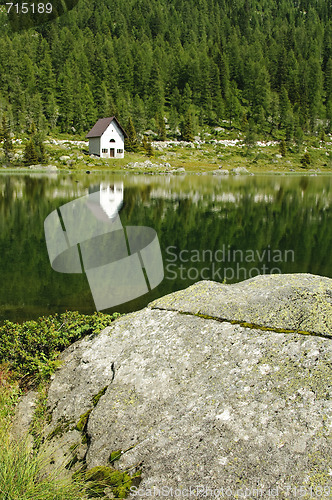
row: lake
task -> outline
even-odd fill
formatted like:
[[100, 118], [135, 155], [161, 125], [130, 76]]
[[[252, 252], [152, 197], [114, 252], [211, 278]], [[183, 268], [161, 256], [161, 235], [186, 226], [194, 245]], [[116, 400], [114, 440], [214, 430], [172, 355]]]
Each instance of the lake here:
[[56, 272], [51, 267], [44, 235], [44, 221], [49, 214], [70, 201], [98, 190], [101, 186], [123, 186], [123, 202], [120, 212], [122, 226], [148, 226], [155, 230], [159, 239], [164, 265], [164, 278], [158, 286], [136, 299], [103, 312], [125, 312], [140, 309], [157, 297], [186, 287], [202, 279], [210, 279], [227, 283], [234, 283], [264, 273], [309, 273], [332, 277], [332, 218], [331, 211], [332, 189], [332, 176], [267, 175], [237, 176], [185, 175], [181, 176], [119, 175], [102, 173], [80, 174], [46, 174], [0, 175], [0, 243], [1, 259], [0, 320], [20, 321], [67, 310], [77, 310], [83, 313], [93, 313], [96, 309], [86, 275]]

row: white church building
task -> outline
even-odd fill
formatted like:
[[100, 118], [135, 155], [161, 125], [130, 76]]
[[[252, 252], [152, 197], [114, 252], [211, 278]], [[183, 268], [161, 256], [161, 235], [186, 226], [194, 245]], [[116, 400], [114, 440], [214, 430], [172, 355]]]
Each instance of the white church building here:
[[103, 158], [124, 158], [124, 139], [128, 137], [125, 131], [115, 117], [100, 118], [86, 136], [89, 140], [89, 154], [97, 155]]

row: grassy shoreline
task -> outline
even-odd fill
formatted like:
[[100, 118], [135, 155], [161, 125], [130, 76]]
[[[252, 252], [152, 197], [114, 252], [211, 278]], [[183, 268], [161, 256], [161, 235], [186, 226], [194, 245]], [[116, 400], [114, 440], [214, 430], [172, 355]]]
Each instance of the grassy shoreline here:
[[[152, 157], [148, 157], [143, 149], [136, 152], [125, 152], [124, 159], [106, 159], [90, 156], [88, 152], [88, 142], [81, 136], [69, 136], [48, 137], [44, 142], [47, 154], [47, 163], [43, 166], [24, 166], [23, 157], [25, 145], [28, 141], [28, 137], [13, 140], [14, 149], [12, 162], [6, 162], [4, 158], [0, 159], [0, 173], [46, 172], [51, 173], [61, 172], [97, 171], [145, 173], [193, 173], [197, 174], [212, 173], [219, 170], [228, 170], [231, 174], [232, 169], [245, 168], [249, 174], [290, 174], [295, 173], [308, 174], [332, 174], [332, 135], [327, 136], [325, 140], [320, 140], [315, 136], [307, 136], [302, 144], [290, 143], [282, 149], [280, 138], [275, 137], [256, 141], [251, 144], [246, 143], [244, 135], [237, 130], [223, 131], [225, 132], [212, 134], [208, 133], [203, 134], [194, 141], [188, 143], [175, 140], [159, 141], [152, 142], [154, 152]], [[303, 165], [303, 158], [308, 153], [309, 163]]]

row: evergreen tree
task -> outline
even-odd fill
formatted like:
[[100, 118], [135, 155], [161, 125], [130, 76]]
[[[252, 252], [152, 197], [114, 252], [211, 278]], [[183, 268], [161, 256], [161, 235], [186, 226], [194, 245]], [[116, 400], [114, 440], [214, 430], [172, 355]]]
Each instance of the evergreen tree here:
[[158, 139], [162, 141], [165, 141], [166, 139], [166, 129], [164, 117], [160, 114], [157, 114], [156, 119], [157, 129]]
[[228, 93], [226, 96], [226, 111], [227, 117], [229, 120], [230, 126], [232, 126], [232, 122], [240, 116], [241, 116], [241, 105], [238, 96], [238, 90], [235, 82], [232, 82]]
[[308, 168], [312, 162], [310, 154], [307, 152], [306, 151], [300, 161], [303, 167], [304, 168]]
[[249, 119], [247, 130], [245, 138], [246, 151], [246, 155], [249, 155], [251, 150], [254, 146], [256, 141], [256, 130], [255, 125], [253, 119]]
[[170, 131], [174, 134], [178, 131], [179, 123], [179, 115], [175, 107], [171, 107], [169, 117], [169, 122]]
[[244, 113], [251, 117], [260, 131], [274, 134], [277, 128], [282, 128], [291, 138], [299, 126], [304, 132], [313, 131], [325, 120], [329, 131], [332, 127], [332, 10], [325, 0], [301, 0], [300, 5], [282, 0], [263, 1], [253, 0], [202, 0], [198, 2], [179, 0], [155, 0], [151, 3], [146, 0], [123, 2], [106, 0], [93, 5], [93, 16], [85, 3], [78, 4], [76, 10], [60, 22], [38, 28], [38, 33], [22, 32], [9, 35], [6, 25], [0, 36], [0, 113], [6, 111], [14, 133], [25, 133], [34, 119], [40, 130], [48, 128], [62, 132], [82, 131], [91, 125], [96, 114], [102, 116], [118, 116], [125, 124], [130, 114], [138, 133], [142, 133], [155, 119], [157, 114], [168, 117], [171, 131], [176, 132], [180, 115], [185, 116], [189, 112], [200, 118], [200, 124], [214, 125], [224, 118], [236, 126]]
[[148, 142], [146, 137], [147, 136], [143, 135], [142, 143], [142, 147], [145, 153], [147, 150]]
[[137, 140], [137, 136], [136, 132], [131, 116], [129, 116], [126, 129], [127, 135], [128, 136], [125, 140], [125, 150], [131, 152], [137, 151], [138, 147]]
[[132, 113], [132, 115], [134, 126], [138, 134], [143, 134], [147, 127], [147, 122], [146, 111], [144, 103], [140, 96], [136, 94], [133, 100]]
[[44, 145], [43, 143], [41, 134], [37, 131], [34, 122], [32, 122], [30, 130], [30, 138], [25, 147], [23, 160], [26, 165], [41, 164], [45, 163], [47, 159]]
[[192, 142], [194, 140], [193, 133], [193, 125], [191, 113], [188, 111], [182, 121], [180, 126], [181, 140], [188, 142]]
[[97, 117], [96, 109], [92, 93], [88, 84], [86, 83], [83, 90], [82, 100], [83, 116], [84, 117], [83, 122], [83, 129], [88, 130], [93, 126], [96, 121]]
[[148, 140], [146, 136], [144, 134], [142, 141], [142, 147], [145, 154], [149, 157], [150, 157], [154, 156], [154, 151], [151, 142], [151, 140]]
[[151, 158], [152, 157], [154, 156], [154, 151], [150, 140], [149, 142], [148, 140], [146, 148], [146, 152], [147, 156]]
[[26, 165], [34, 165], [39, 163], [38, 160], [38, 155], [35, 148], [34, 143], [31, 139], [30, 139], [26, 145], [25, 147], [23, 160]]
[[241, 124], [241, 128], [242, 132], [247, 132], [248, 126], [248, 121], [246, 113], [243, 113]]
[[287, 124], [290, 119], [291, 113], [291, 103], [290, 103], [286, 87], [284, 85], [281, 90], [280, 97], [280, 102], [279, 106], [280, 114], [280, 126], [285, 128]]
[[284, 139], [282, 139], [279, 144], [280, 155], [281, 154], [284, 158], [286, 155], [286, 143]]
[[2, 119], [0, 138], [7, 162], [11, 159], [11, 154], [13, 150], [13, 144], [11, 138], [11, 132], [10, 128], [9, 123], [6, 119], [4, 115]]

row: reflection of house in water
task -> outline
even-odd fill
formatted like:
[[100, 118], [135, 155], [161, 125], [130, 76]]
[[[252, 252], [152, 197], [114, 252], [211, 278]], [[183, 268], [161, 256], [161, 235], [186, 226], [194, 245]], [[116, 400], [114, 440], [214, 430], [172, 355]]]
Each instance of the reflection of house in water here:
[[109, 184], [104, 182], [97, 186], [89, 186], [89, 194], [96, 193], [92, 201], [91, 196], [87, 204], [97, 219], [105, 221], [116, 218], [123, 204], [123, 192], [124, 194], [123, 182], [118, 182], [113, 184]]

